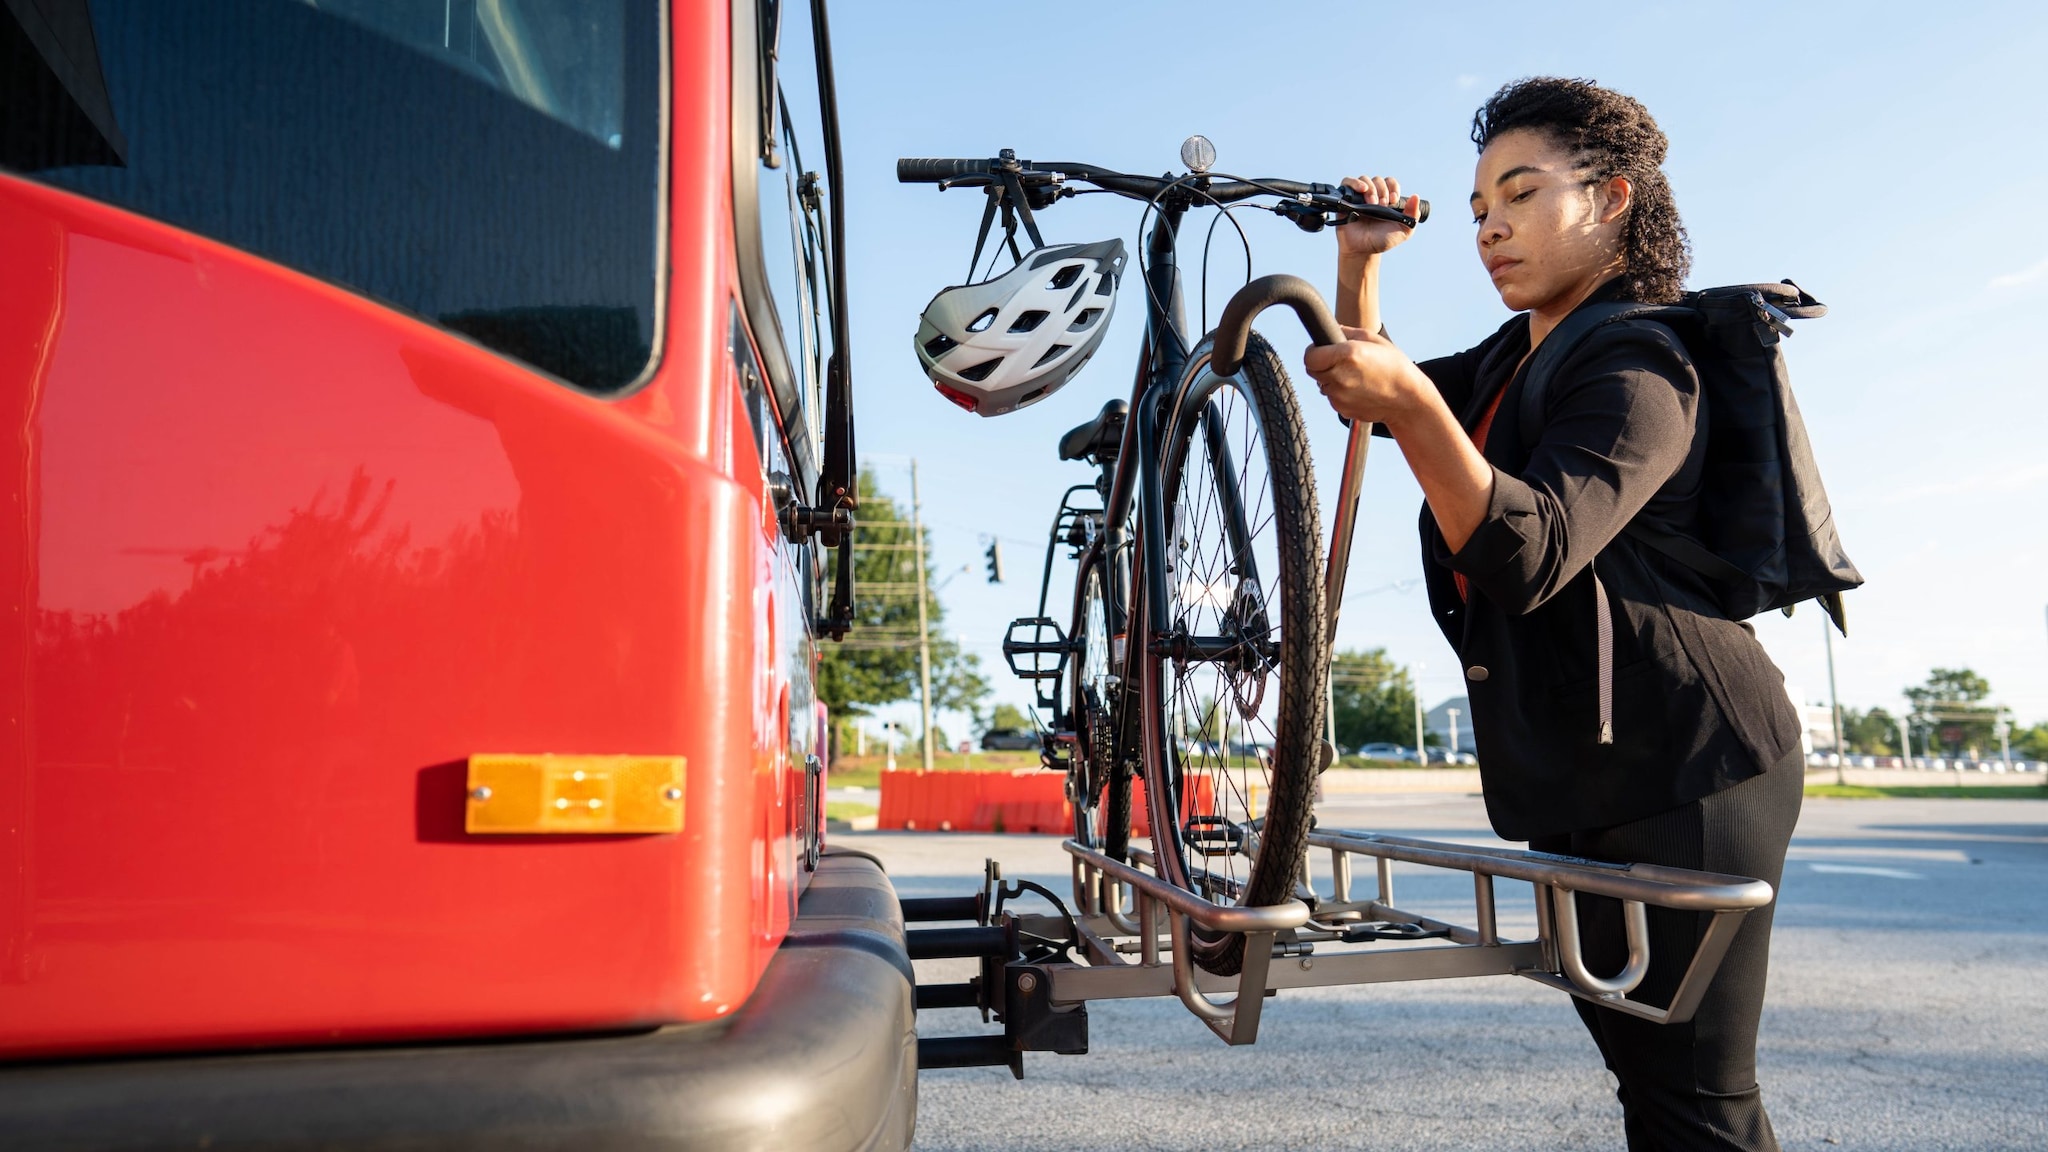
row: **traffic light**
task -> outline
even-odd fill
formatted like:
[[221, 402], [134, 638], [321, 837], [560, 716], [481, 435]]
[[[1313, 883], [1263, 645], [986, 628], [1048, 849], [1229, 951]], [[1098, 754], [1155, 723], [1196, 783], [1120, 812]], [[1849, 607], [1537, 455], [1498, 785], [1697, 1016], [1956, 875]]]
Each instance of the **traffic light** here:
[[1002, 560], [999, 541], [991, 541], [985, 553], [989, 583], [1003, 583]]

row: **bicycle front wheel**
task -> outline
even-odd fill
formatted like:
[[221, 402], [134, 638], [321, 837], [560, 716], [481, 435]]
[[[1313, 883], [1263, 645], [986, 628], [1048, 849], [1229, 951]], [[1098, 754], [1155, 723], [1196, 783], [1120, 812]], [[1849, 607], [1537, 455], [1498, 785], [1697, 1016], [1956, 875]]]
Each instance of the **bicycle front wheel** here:
[[[1160, 455], [1166, 539], [1144, 553], [1164, 565], [1167, 632], [1147, 637], [1145, 665], [1147, 718], [1146, 793], [1155, 857], [1163, 878], [1216, 902], [1258, 907], [1290, 899], [1301, 872], [1323, 734], [1327, 670], [1319, 517], [1307, 438], [1292, 386], [1272, 346], [1253, 333], [1242, 367], [1235, 376], [1219, 377], [1209, 367], [1210, 341], [1198, 345], [1177, 393]], [[1233, 975], [1242, 965], [1244, 936], [1197, 931], [1190, 935], [1198, 963], [1211, 972]]]

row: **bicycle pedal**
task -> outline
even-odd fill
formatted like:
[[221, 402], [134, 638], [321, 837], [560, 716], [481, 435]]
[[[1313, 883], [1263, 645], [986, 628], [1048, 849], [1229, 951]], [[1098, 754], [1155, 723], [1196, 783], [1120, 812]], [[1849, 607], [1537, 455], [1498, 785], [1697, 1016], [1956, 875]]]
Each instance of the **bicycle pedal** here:
[[[1059, 624], [1049, 617], [1027, 617], [1013, 620], [1008, 627], [1002, 645], [1003, 654], [1013, 673], [1023, 679], [1035, 680], [1056, 679], [1061, 676], [1072, 645]], [[1027, 632], [1029, 638], [1019, 639], [1019, 631]]]
[[1183, 824], [1183, 839], [1188, 848], [1207, 858], [1235, 856], [1245, 850], [1245, 831], [1234, 822], [1222, 817], [1210, 816], [1189, 817]]

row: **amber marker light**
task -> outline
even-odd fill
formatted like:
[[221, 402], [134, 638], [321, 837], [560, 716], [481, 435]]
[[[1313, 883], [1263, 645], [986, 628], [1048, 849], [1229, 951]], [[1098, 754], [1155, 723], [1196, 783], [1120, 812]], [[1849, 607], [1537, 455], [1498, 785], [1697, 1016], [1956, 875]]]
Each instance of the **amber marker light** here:
[[635, 834], [680, 832], [684, 824], [685, 759], [673, 756], [527, 754], [477, 754], [469, 757], [464, 831], [473, 834]]

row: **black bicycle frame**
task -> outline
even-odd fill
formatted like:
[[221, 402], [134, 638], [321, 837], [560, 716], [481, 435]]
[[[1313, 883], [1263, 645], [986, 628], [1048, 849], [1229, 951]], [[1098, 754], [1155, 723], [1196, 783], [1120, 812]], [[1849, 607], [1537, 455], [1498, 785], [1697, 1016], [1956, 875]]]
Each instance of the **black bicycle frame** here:
[[[1189, 205], [1176, 199], [1163, 202], [1146, 244], [1145, 278], [1146, 325], [1138, 375], [1134, 382], [1131, 409], [1106, 503], [1103, 542], [1106, 557], [1113, 557], [1126, 546], [1125, 533], [1134, 498], [1138, 501], [1138, 532], [1145, 562], [1137, 566], [1145, 582], [1139, 599], [1146, 611], [1144, 638], [1164, 635], [1170, 626], [1167, 615], [1168, 578], [1164, 569], [1165, 511], [1160, 485], [1148, 484], [1136, 493], [1141, 468], [1159, 459], [1161, 410], [1178, 385], [1192, 342], [1188, 336], [1176, 254], [1177, 229]], [[1128, 632], [1128, 607], [1114, 595], [1107, 597], [1114, 630]], [[1138, 654], [1136, 646], [1126, 646], [1126, 662]]]

